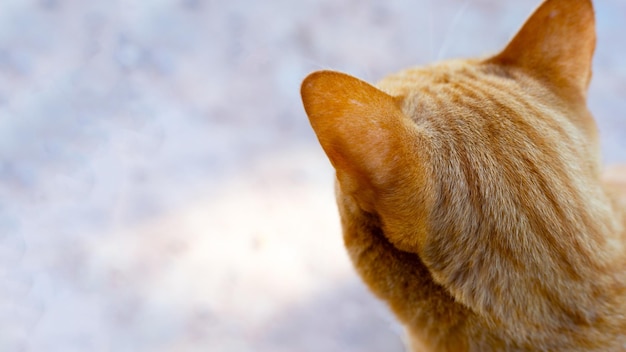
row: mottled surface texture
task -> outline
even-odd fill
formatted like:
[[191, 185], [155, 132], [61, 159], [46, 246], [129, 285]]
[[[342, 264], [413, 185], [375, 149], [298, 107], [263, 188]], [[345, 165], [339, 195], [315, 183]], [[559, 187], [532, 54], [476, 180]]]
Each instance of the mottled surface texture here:
[[[451, 57], [483, 56], [501, 48], [540, 1], [459, 0], [377, 1], [231, 1], [157, 0], [153, 1], [3, 0], [0, 4], [0, 351], [70, 352], [75, 351], [303, 351], [402, 351], [402, 332], [381, 303], [372, 298], [354, 274], [343, 248], [333, 193], [333, 173], [308, 124], [298, 96], [300, 81], [310, 71], [323, 68], [339, 69], [373, 82], [400, 68]], [[604, 159], [609, 163], [626, 162], [626, 25], [626, 4], [619, 0], [596, 1], [598, 40], [589, 104], [600, 125]]]

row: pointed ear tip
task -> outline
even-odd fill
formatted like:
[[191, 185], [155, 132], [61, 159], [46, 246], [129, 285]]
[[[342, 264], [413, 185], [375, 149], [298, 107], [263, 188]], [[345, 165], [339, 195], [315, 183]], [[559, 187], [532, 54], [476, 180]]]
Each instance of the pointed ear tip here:
[[303, 79], [301, 86], [301, 94], [303, 97], [310, 92], [314, 90], [322, 83], [326, 82], [334, 77], [346, 75], [339, 72], [328, 70], [320, 70], [311, 73]]
[[552, 6], [556, 5], [559, 6], [563, 4], [567, 4], [570, 5], [575, 4], [582, 5], [593, 8], [593, 0], [574, 0], [573, 2], [570, 0], [545, 0], [539, 5], [539, 9], [540, 8], [544, 6]]
[[311, 73], [304, 78], [301, 84], [300, 90], [302, 98], [304, 99], [308, 94], [314, 88], [319, 77], [322, 71], [316, 71], [312, 73]]
[[546, 0], [539, 6], [538, 10], [539, 9], [551, 10], [555, 8], [563, 8], [565, 5], [569, 12], [570, 10], [569, 14], [575, 13], [579, 16], [590, 16], [589, 20], [594, 21], [595, 13], [594, 5], [592, 0], [577, 0], [573, 1], [569, 0]]
[[303, 105], [307, 115], [315, 130], [315, 122], [320, 116], [320, 110], [319, 101], [320, 94], [324, 89], [322, 87], [324, 83], [328, 81], [328, 77], [333, 71], [322, 70], [313, 72], [306, 76], [302, 82], [300, 92]]

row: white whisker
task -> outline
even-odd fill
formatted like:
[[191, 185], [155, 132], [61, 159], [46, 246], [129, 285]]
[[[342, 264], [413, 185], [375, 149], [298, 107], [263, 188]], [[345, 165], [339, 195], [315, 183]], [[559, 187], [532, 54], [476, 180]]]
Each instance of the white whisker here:
[[434, 13], [433, 0], [429, 0], [430, 17], [429, 18], [429, 44], [430, 58], [432, 62], [435, 59], [434, 56]]
[[470, 0], [466, 0], [465, 2], [457, 12], [446, 33], [437, 56], [437, 61], [441, 60], [447, 47], [449, 40], [453, 31], [464, 13], [465, 13], [471, 2]]

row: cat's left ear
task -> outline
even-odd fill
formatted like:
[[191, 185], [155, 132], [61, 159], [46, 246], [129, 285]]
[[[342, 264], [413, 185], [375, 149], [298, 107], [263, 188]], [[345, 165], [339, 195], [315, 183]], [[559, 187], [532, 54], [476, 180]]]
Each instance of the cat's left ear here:
[[488, 61], [490, 62], [510, 66], [520, 67], [536, 77], [552, 85], [563, 93], [584, 98], [591, 78], [591, 65], [596, 42], [595, 21], [594, 12], [591, 0], [546, 0], [531, 16], [503, 52]]
[[[377, 214], [385, 220], [385, 236], [397, 247], [403, 250], [415, 252], [425, 236], [429, 209], [432, 203], [430, 179], [427, 175], [428, 154], [423, 151], [428, 150], [426, 137], [413, 120], [405, 115], [401, 108], [402, 98], [392, 96], [365, 82], [349, 75], [331, 71], [319, 71], [311, 74], [302, 83], [301, 94], [304, 107], [320, 143], [335, 169], [339, 187], [342, 195], [349, 195], [363, 211]], [[409, 201], [411, 206], [399, 205]]]
[[308, 76], [302, 84], [301, 93], [304, 107], [320, 143], [337, 172], [337, 177], [343, 191], [362, 195], [384, 189], [388, 189], [401, 173], [407, 160], [419, 160], [414, 144], [416, 131], [415, 125], [404, 115], [399, 106], [400, 101], [369, 84], [346, 74], [330, 71], [318, 71]]

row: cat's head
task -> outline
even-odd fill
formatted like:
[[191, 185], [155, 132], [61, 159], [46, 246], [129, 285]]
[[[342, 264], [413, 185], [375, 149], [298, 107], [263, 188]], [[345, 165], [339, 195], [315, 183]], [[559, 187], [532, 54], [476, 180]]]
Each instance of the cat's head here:
[[516, 253], [530, 253], [536, 262], [524, 263], [524, 270], [564, 271], [579, 270], [566, 254], [557, 254], [565, 244], [581, 252], [593, 251], [594, 243], [569, 239], [574, 233], [592, 237], [610, 230], [610, 221], [602, 224], [610, 210], [604, 205], [605, 197], [598, 180], [599, 167], [597, 133], [594, 121], [586, 106], [586, 97], [591, 75], [591, 63], [595, 45], [594, 11], [590, 0], [546, 0], [535, 12], [502, 52], [486, 59], [458, 60], [407, 70], [385, 78], [375, 86], [345, 74], [331, 71], [314, 72], [303, 81], [301, 93], [305, 109], [321, 145], [336, 170], [339, 197], [342, 202], [379, 218], [385, 236], [399, 249], [419, 254], [438, 282], [451, 289], [459, 300], [482, 307], [490, 297], [469, 297], [474, 293], [462, 291], [468, 280], [478, 279], [471, 275], [491, 275], [480, 270], [481, 265], [507, 270], [517, 266]]

